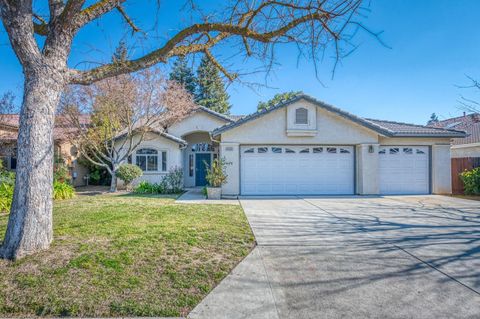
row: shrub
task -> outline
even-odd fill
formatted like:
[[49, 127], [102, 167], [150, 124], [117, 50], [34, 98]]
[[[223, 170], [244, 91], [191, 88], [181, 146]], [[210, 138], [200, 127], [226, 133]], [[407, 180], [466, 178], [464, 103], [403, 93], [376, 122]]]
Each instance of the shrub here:
[[89, 175], [90, 179], [90, 183], [95, 184], [99, 184], [101, 178], [101, 174], [99, 170], [97, 169], [92, 171], [91, 171]]
[[161, 182], [162, 183], [151, 183], [147, 181], [142, 181], [135, 187], [133, 191], [136, 193], [141, 194], [163, 194], [167, 193], [167, 189], [165, 183]]
[[126, 187], [128, 188], [132, 181], [137, 178], [143, 175], [143, 171], [137, 166], [132, 164], [121, 164], [116, 173], [116, 176], [123, 181]]
[[9, 212], [12, 203], [14, 190], [15, 178], [15, 173], [7, 170], [2, 167], [0, 169], [0, 212], [5, 213]]
[[73, 198], [75, 195], [75, 189], [69, 183], [65, 182], [54, 181], [53, 186], [53, 198], [56, 200], [60, 200]]
[[143, 194], [171, 194], [178, 193], [182, 191], [183, 179], [183, 171], [179, 168], [174, 168], [162, 179], [160, 183], [151, 183], [147, 181], [141, 181], [133, 190], [134, 193]]
[[175, 167], [169, 171], [167, 175], [163, 178], [162, 183], [164, 183], [166, 187], [167, 192], [172, 193], [178, 193], [182, 191], [183, 181], [183, 171], [180, 167]]
[[225, 168], [227, 164], [224, 159], [215, 159], [207, 170], [206, 179], [210, 187], [221, 187], [226, 181], [228, 176], [227, 176], [225, 172]]
[[466, 171], [460, 174], [460, 177], [464, 184], [464, 191], [466, 195], [480, 195], [480, 167], [479, 167], [469, 171]]
[[70, 172], [68, 168], [68, 167], [65, 163], [57, 161], [54, 165], [54, 174], [53, 172], [54, 181], [71, 183], [71, 180]]
[[3, 182], [0, 182], [0, 213], [8, 213], [10, 210], [13, 198], [14, 189], [14, 185], [12, 184], [7, 183]]

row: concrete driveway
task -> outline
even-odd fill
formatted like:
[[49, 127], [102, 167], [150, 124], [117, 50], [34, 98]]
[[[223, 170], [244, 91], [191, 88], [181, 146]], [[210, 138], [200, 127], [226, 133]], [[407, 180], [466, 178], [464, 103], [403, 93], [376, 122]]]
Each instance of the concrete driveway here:
[[305, 198], [267, 199], [245, 199], [241, 201], [259, 245], [189, 316], [193, 318], [480, 318], [480, 202], [437, 196], [393, 197]]

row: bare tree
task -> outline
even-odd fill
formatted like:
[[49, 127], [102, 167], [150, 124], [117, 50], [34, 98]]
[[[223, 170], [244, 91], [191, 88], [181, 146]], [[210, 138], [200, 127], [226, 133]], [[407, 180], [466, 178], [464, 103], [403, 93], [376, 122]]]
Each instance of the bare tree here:
[[[475, 99], [470, 97], [466, 97], [462, 95], [461, 94], [459, 102], [460, 104], [460, 109], [464, 110], [465, 111], [475, 113], [479, 113], [480, 111], [480, 99]], [[471, 76], [467, 76], [467, 77], [470, 82], [470, 84], [466, 86], [459, 86], [459, 88], [468, 89], [475, 89], [479, 94], [480, 92], [480, 82], [472, 77]]]
[[[337, 60], [341, 55], [340, 44], [350, 40], [350, 36], [359, 28], [363, 28], [356, 19], [361, 8], [361, 0], [241, 0], [229, 1], [229, 5], [217, 15], [192, 14], [194, 21], [142, 56], [119, 63], [114, 62], [85, 70], [74, 69], [67, 64], [75, 35], [85, 26], [114, 11], [120, 14], [135, 34], [139, 29], [123, 7], [126, 0], [99, 0], [90, 5], [84, 0], [48, 0], [48, 12], [33, 12], [32, 0], [0, 0], [0, 15], [11, 45], [23, 69], [24, 79], [23, 103], [21, 109], [18, 142], [18, 157], [15, 193], [6, 233], [0, 255], [6, 258], [14, 259], [48, 248], [53, 238], [52, 225], [52, 182], [54, 118], [62, 92], [68, 84], [80, 84], [87, 85], [107, 78], [144, 69], [159, 63], [166, 63], [172, 57], [203, 52], [231, 81], [237, 77], [218, 62], [212, 49], [220, 44], [227, 44], [232, 50], [237, 48], [248, 57], [258, 57], [267, 65], [271, 65], [276, 47], [283, 43], [292, 43], [302, 50], [302, 55], [319, 62], [322, 52], [332, 43]], [[191, 0], [190, 10], [196, 10], [196, 4]], [[189, 15], [186, 7], [184, 13]]]
[[192, 111], [196, 106], [190, 93], [185, 90], [182, 85], [173, 81], [167, 81], [158, 69], [148, 69], [135, 74], [122, 75], [102, 80], [89, 86], [76, 86], [69, 89], [62, 99], [59, 115], [56, 120], [63, 126], [69, 140], [77, 149], [81, 155], [93, 164], [106, 169], [112, 177], [110, 191], [114, 193], [117, 189], [117, 181], [116, 174], [119, 167], [141, 143], [152, 135], [164, 133], [165, 128], [183, 118]]

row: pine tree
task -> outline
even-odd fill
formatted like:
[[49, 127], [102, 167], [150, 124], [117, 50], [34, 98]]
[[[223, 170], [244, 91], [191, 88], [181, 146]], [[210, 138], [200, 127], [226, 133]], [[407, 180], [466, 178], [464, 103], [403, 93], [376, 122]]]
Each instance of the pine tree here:
[[432, 113], [430, 119], [427, 123], [427, 125], [433, 125], [439, 122], [438, 115], [437, 117], [436, 113]]
[[298, 95], [303, 94], [303, 92], [301, 91], [291, 91], [287, 92], [275, 94], [273, 98], [266, 102], [259, 102], [257, 106], [257, 110], [259, 111], [263, 109], [267, 109], [276, 105], [280, 103], [282, 103], [288, 100], [293, 98]]
[[223, 79], [222, 79], [216, 66], [204, 55], [197, 70], [197, 75], [198, 91], [196, 97], [196, 102], [199, 104], [219, 113], [228, 114], [231, 106], [229, 102], [229, 96], [226, 91]]
[[196, 80], [193, 72], [191, 68], [187, 65], [187, 61], [184, 56], [179, 56], [174, 64], [168, 79], [173, 80], [183, 85], [187, 91], [194, 95], [195, 95], [196, 85]]

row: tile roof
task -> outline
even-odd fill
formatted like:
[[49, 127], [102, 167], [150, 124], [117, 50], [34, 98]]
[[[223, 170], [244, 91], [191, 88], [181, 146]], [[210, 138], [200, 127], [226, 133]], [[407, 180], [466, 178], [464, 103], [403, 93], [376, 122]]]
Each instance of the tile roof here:
[[465, 132], [451, 129], [435, 128], [419, 125], [371, 119], [365, 119], [318, 100], [310, 96], [304, 94], [300, 94], [286, 101], [280, 103], [268, 109], [263, 109], [249, 115], [245, 116], [233, 123], [227, 124], [213, 131], [212, 135], [216, 136], [226, 131], [262, 116], [275, 110], [286, 106], [302, 99], [306, 100], [324, 109], [363, 126], [373, 130], [380, 134], [391, 137], [465, 137]]
[[457, 138], [453, 139], [453, 144], [457, 145], [464, 144], [476, 143], [480, 143], [480, 113], [474, 113], [465, 115], [444, 120], [436, 122], [430, 122], [428, 126], [435, 127], [453, 129], [465, 131], [467, 134], [467, 136], [463, 138]]
[[247, 115], [234, 115], [230, 114], [229, 117], [235, 121], [237, 121], [245, 117]]
[[418, 137], [423, 136], [427, 136], [427, 137], [440, 135], [441, 136], [452, 134], [452, 136], [461, 136], [465, 134], [458, 130], [439, 128], [407, 123], [383, 120], [374, 119], [370, 119], [366, 118], [365, 120], [376, 124], [393, 132], [393, 136], [401, 136], [406, 137], [413, 136]]
[[[19, 114], [1, 114], [0, 117], [0, 138], [4, 140], [16, 140], [18, 136]], [[71, 133], [73, 128], [65, 125], [61, 120], [57, 117], [55, 124], [53, 135], [55, 140], [61, 140], [66, 138], [68, 133]], [[88, 124], [90, 121], [90, 116], [86, 115], [80, 117], [80, 121], [84, 124]], [[1, 127], [3, 125], [3, 130]]]
[[194, 109], [194, 111], [198, 110], [202, 110], [210, 114], [227, 121], [230, 122], [235, 122], [235, 120], [233, 116], [220, 113], [212, 110], [206, 107], [198, 105], [196, 109]]
[[[0, 126], [4, 125], [4, 129], [0, 128], [0, 139], [4, 140], [15, 141], [18, 137], [19, 114], [5, 114], [0, 116]], [[57, 118], [56, 123], [54, 130], [54, 139], [59, 140], [66, 139], [69, 133], [72, 133], [73, 128], [70, 125], [70, 127]], [[184, 140], [171, 134], [169, 134], [161, 130], [152, 129], [153, 132], [158, 134], [179, 144], [183, 145], [187, 145], [187, 142]], [[86, 115], [80, 117], [80, 121], [84, 124], [90, 124], [90, 116]]]

